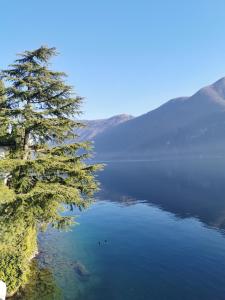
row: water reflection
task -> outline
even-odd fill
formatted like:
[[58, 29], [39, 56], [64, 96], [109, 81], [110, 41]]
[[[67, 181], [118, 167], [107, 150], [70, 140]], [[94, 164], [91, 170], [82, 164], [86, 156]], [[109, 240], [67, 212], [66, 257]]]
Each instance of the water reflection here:
[[[224, 235], [204, 224], [223, 229], [225, 225], [225, 160], [205, 160], [197, 160], [150, 162], [109, 163], [103, 172], [98, 175], [102, 185], [102, 191], [98, 196], [101, 200], [84, 212], [76, 211], [80, 225], [67, 232], [61, 233], [51, 230], [39, 235], [39, 268], [36, 273], [35, 278], [15, 299], [32, 299], [32, 292], [39, 299], [50, 299], [79, 300], [137, 300], [144, 300], [148, 299], [157, 300], [166, 299], [181, 300], [211, 299], [223, 300], [225, 292], [225, 242]], [[58, 292], [57, 284], [61, 290], [61, 296]], [[203, 222], [199, 222], [196, 217]]]
[[187, 159], [185, 160], [179, 160], [147, 162], [114, 162], [108, 163], [103, 173], [99, 175], [102, 186], [102, 190], [99, 195], [100, 199], [110, 199], [110, 201], [118, 201], [127, 205], [131, 205], [141, 200], [159, 206], [163, 209], [173, 213], [182, 218], [191, 217], [196, 217], [208, 225], [223, 229], [225, 228], [225, 160], [221, 159], [194, 159]]

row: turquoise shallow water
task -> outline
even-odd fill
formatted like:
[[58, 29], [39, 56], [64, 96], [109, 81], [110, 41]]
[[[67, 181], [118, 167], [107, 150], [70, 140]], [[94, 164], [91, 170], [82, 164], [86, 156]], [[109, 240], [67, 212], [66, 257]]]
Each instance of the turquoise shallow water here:
[[97, 202], [84, 212], [75, 211], [78, 216], [77, 220], [80, 224], [68, 232], [59, 233], [54, 231], [50, 231], [40, 236], [41, 250], [44, 254], [46, 265], [53, 270], [56, 280], [62, 291], [62, 298], [74, 300], [131, 300], [196, 299], [225, 300], [225, 243], [224, 226], [225, 204], [225, 188], [223, 182], [225, 182], [225, 162], [205, 162], [201, 161], [195, 162], [190, 161], [186, 164], [179, 162], [158, 162], [144, 163], [110, 164], [100, 176], [102, 184], [102, 191]]

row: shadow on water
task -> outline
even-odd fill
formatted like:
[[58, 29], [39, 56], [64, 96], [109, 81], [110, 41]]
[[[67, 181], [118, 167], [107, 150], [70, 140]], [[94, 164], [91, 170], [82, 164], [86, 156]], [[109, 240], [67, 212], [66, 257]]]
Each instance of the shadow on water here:
[[156, 205], [165, 210], [172, 213], [181, 218], [194, 217], [208, 225], [225, 230], [225, 159], [187, 159], [185, 160], [175, 160], [146, 162], [112, 162], [107, 164], [104, 172], [99, 175], [102, 186], [102, 191], [98, 195], [100, 199], [108, 199], [128, 205], [134, 204], [138, 201], [142, 200], [147, 203]]

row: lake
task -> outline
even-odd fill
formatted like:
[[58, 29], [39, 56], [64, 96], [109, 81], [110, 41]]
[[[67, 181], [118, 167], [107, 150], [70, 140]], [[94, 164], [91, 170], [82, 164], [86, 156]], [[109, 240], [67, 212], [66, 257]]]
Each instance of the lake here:
[[51, 269], [56, 282], [61, 291], [61, 298], [71, 300], [161, 300], [165, 299], [176, 300], [184, 299], [193, 300], [202, 299], [216, 300], [225, 300], [225, 160], [219, 159], [199, 159], [173, 160], [141, 162], [114, 162], [108, 163], [104, 171], [98, 175], [103, 189], [97, 196], [96, 203], [83, 212], [76, 211], [78, 226], [73, 227], [71, 231], [60, 233], [52, 230], [40, 235], [41, 253], [41, 265]]

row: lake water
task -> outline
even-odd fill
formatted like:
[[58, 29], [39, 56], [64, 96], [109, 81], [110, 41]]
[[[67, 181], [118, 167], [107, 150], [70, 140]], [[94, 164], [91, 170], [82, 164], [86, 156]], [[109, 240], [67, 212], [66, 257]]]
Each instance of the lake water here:
[[188, 159], [174, 161], [130, 162], [120, 162], [108, 163], [105, 169], [99, 176], [102, 186], [102, 190], [95, 204], [83, 212], [75, 211], [79, 225], [75, 227], [69, 232], [60, 233], [52, 231], [40, 236], [41, 252], [44, 258], [42, 263], [52, 270], [57, 284], [61, 290], [61, 298], [71, 300], [161, 300], [165, 299], [174, 300], [216, 300], [225, 300], [225, 160], [219, 159], [210, 160], [202, 159], [196, 160]]

